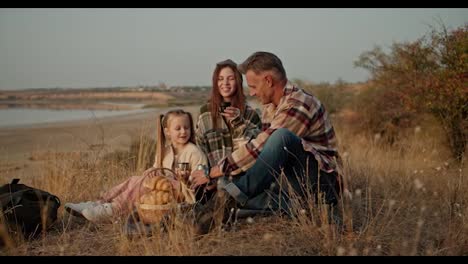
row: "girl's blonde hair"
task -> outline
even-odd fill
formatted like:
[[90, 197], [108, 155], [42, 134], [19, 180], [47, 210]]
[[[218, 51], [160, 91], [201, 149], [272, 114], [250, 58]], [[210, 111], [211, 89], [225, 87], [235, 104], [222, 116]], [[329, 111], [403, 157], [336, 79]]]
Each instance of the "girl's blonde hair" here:
[[157, 168], [162, 168], [163, 152], [164, 147], [166, 142], [166, 138], [164, 132], [164, 128], [167, 128], [171, 117], [176, 116], [180, 116], [185, 115], [189, 118], [190, 128], [190, 135], [189, 142], [195, 144], [195, 137], [192, 114], [181, 109], [169, 110], [165, 115], [159, 115], [156, 121], [156, 152], [155, 163]]

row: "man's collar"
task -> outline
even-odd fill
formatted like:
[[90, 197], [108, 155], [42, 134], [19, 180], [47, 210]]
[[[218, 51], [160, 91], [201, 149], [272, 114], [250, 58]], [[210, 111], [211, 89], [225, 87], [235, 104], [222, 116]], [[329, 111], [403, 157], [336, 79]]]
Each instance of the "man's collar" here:
[[283, 89], [284, 92], [283, 97], [290, 94], [293, 91], [294, 85], [288, 80], [284, 88]]
[[288, 80], [286, 83], [286, 84], [283, 89], [283, 94], [280, 100], [278, 105], [279, 105], [283, 104], [286, 99], [287, 96], [291, 94], [294, 88], [294, 85]]

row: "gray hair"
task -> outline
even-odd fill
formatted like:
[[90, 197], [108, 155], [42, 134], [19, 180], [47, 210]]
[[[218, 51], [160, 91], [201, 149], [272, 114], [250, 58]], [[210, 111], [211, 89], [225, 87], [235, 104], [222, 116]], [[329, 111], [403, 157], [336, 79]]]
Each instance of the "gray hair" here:
[[258, 74], [262, 72], [272, 70], [278, 79], [281, 81], [286, 79], [286, 73], [281, 61], [277, 56], [272, 53], [259, 51], [260, 52], [256, 52], [247, 58], [242, 64], [238, 65], [238, 69], [242, 74], [246, 74], [247, 70], [251, 70]]

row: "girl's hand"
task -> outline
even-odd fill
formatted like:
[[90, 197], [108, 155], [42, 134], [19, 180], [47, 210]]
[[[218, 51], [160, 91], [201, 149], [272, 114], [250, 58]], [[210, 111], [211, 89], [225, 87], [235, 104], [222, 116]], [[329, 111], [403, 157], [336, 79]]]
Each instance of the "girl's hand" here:
[[179, 181], [174, 179], [170, 179], [171, 184], [173, 189], [178, 191], [180, 188], [180, 183]]
[[156, 175], [152, 175], [155, 173], [156, 169], [157, 168], [152, 167], [143, 172], [143, 176], [146, 177], [152, 177]]
[[178, 203], [183, 202], [185, 199], [182, 188], [181, 184], [178, 180], [172, 179], [170, 181], [173, 189], [173, 193], [175, 198]]
[[220, 113], [222, 116], [226, 117], [229, 121], [234, 119], [240, 116], [240, 109], [235, 107], [230, 106], [226, 108], [225, 108], [224, 112]]

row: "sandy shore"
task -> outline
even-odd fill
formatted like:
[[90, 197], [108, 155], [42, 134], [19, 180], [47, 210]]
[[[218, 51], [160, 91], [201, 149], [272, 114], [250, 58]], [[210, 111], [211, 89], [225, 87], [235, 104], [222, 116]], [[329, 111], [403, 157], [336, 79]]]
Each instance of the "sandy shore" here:
[[[0, 178], [20, 177], [25, 174], [34, 173], [42, 161], [34, 160], [32, 157], [41, 153], [46, 153], [47, 151], [60, 152], [88, 151], [98, 148], [105, 148], [106, 150], [125, 149], [129, 146], [132, 138], [135, 138], [142, 133], [155, 133], [155, 119], [158, 114], [166, 112], [169, 109], [157, 109], [146, 112], [112, 117], [108, 117], [91, 120], [70, 121], [10, 128], [0, 128]], [[196, 122], [199, 106], [188, 106], [182, 108], [187, 111], [191, 112]]]

